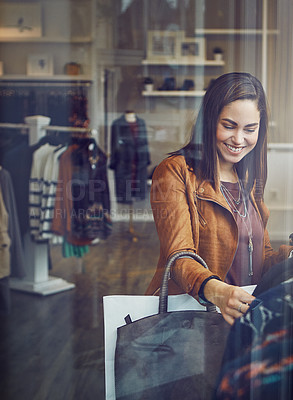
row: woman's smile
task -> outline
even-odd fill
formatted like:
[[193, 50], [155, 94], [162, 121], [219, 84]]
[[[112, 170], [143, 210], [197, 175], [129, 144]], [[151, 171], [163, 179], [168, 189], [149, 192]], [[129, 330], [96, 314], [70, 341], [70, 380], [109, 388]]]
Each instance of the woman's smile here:
[[233, 153], [237, 153], [242, 152], [240, 151], [246, 147], [235, 147], [225, 143], [225, 144], [229, 150], [233, 152]]

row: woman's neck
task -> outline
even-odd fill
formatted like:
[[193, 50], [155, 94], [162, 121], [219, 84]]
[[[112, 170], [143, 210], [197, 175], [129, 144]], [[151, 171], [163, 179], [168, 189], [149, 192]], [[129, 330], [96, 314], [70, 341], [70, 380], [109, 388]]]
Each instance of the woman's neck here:
[[233, 164], [233, 166], [224, 166], [220, 164], [219, 173], [220, 181], [226, 182], [237, 183], [238, 181], [238, 176], [235, 168]]

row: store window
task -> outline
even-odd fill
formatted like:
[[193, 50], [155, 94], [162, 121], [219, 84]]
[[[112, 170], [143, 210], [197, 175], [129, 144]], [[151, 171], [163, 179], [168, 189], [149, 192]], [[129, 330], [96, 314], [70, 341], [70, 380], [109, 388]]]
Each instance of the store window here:
[[[163, 243], [185, 242], [187, 233], [176, 235], [175, 222], [191, 232], [195, 225], [191, 211], [188, 223], [181, 216], [168, 220], [171, 210], [160, 216], [170, 222], [169, 228], [154, 217], [151, 202], [151, 190], [169, 203], [178, 187], [166, 184], [164, 191], [154, 176], [155, 169], [171, 154], [186, 146], [200, 117], [201, 106], [206, 92], [220, 76], [230, 73], [249, 73], [261, 82], [268, 101], [268, 170], [264, 201], [270, 213], [267, 227], [272, 247], [277, 253], [280, 245], [290, 245], [290, 235], [293, 231], [292, 152], [292, 25], [293, 5], [288, 1], [260, 0], [0, 0], [0, 211], [3, 257], [0, 268], [0, 360], [3, 367], [3, 398], [94, 399], [114, 399], [113, 369], [105, 368], [105, 327], [103, 297], [113, 295], [144, 296], [154, 276], [159, 258], [163, 261], [171, 247], [166, 250]], [[202, 241], [213, 242], [206, 232], [215, 230], [206, 219], [204, 209], [199, 209], [201, 229], [205, 231]], [[277, 262], [289, 254], [290, 247], [283, 247]], [[181, 292], [188, 292], [188, 282], [181, 281]], [[202, 150], [201, 138], [195, 141], [196, 148]], [[266, 220], [267, 212], [262, 211], [259, 218]], [[191, 207], [196, 198], [185, 200]], [[282, 393], [292, 389], [289, 383]], [[254, 242], [254, 249], [263, 247]]]

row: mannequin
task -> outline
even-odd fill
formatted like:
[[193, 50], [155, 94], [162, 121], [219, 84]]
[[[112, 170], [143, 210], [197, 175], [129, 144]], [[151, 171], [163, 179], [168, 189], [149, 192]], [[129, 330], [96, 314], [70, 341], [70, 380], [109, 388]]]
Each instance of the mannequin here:
[[118, 203], [128, 204], [132, 204], [133, 200], [145, 200], [147, 192], [147, 167], [150, 163], [146, 125], [143, 119], [139, 118], [133, 110], [126, 110], [119, 118], [113, 121], [111, 128], [111, 155], [109, 167], [115, 171], [115, 179], [116, 199]]
[[136, 115], [134, 111], [130, 110], [126, 110], [124, 116], [125, 114], [125, 118], [128, 123], [135, 123], [136, 121]]
[[139, 118], [133, 110], [126, 110], [120, 117], [113, 121], [111, 128], [111, 155], [109, 167], [115, 171], [115, 183], [116, 199], [117, 203], [122, 203], [129, 206], [130, 224], [129, 230], [133, 232], [132, 222], [133, 210], [132, 206], [134, 201], [145, 200], [147, 193], [147, 167], [150, 163], [146, 125], [143, 119]]

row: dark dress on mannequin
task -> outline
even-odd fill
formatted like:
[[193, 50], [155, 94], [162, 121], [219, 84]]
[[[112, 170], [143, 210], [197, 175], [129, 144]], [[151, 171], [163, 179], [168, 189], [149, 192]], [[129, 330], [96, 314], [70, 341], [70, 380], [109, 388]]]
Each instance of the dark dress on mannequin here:
[[132, 204], [133, 200], [145, 200], [147, 191], [147, 167], [150, 163], [150, 159], [149, 152], [146, 125], [143, 119], [136, 116], [134, 122], [128, 122], [124, 114], [113, 122], [111, 128], [111, 157], [109, 167], [115, 171], [115, 183], [116, 199], [118, 203]]

